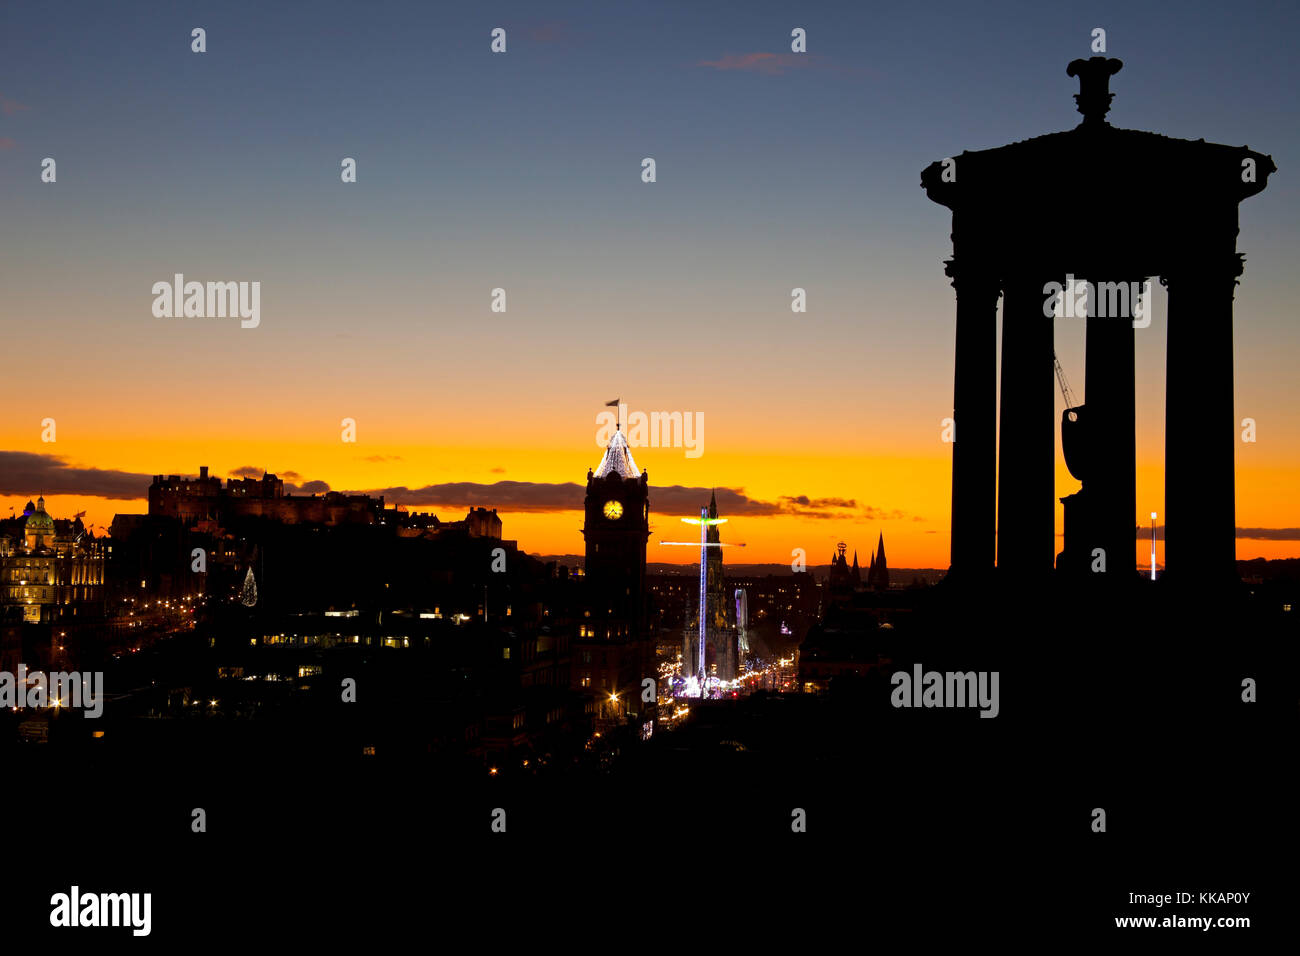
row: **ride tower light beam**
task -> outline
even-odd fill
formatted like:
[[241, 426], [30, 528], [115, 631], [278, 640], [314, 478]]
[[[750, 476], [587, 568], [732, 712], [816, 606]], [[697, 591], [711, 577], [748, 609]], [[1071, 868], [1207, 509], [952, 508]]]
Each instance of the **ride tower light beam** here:
[[[727, 518], [709, 518], [708, 507], [702, 507], [699, 518], [681, 518], [682, 523], [697, 524], [701, 527], [700, 548], [699, 601], [699, 629], [696, 677], [702, 698], [705, 677], [707, 634], [706, 616], [707, 598], [707, 560], [708, 548], [729, 546], [744, 547], [744, 543], [707, 542], [707, 531], [709, 526], [727, 523]], [[693, 546], [695, 542], [659, 542], [662, 546]]]

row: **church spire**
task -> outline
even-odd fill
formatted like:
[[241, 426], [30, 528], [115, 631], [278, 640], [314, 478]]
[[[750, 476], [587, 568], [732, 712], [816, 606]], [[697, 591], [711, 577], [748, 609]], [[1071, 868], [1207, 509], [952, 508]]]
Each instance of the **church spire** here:
[[886, 590], [889, 586], [889, 573], [885, 555], [883, 540], [883, 533], [879, 535], [877, 554], [873, 562], [872, 575], [875, 579], [873, 583], [877, 589]]

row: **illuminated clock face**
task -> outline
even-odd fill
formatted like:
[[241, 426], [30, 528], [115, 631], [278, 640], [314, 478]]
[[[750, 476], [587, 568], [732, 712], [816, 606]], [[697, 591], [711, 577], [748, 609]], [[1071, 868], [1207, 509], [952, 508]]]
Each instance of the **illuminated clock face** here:
[[603, 514], [608, 518], [612, 520], [617, 520], [623, 515], [623, 507], [620, 501], [614, 500], [610, 500], [605, 503], [603, 507]]

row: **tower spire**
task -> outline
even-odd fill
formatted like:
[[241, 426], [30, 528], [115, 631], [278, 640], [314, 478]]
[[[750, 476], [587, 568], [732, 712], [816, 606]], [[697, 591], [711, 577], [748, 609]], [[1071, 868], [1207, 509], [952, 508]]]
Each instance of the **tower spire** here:
[[875, 579], [875, 585], [878, 589], [885, 590], [889, 588], [889, 573], [885, 555], [882, 532], [879, 537], [877, 552], [873, 567]]

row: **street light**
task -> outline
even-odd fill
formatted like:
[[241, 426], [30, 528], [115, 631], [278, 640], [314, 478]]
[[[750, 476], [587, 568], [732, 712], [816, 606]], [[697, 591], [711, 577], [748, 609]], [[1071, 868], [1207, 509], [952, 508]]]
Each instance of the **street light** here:
[[1157, 518], [1157, 513], [1153, 511], [1150, 514], [1152, 524], [1151, 525], [1151, 580], [1156, 581], [1156, 557], [1155, 534], [1155, 521]]

